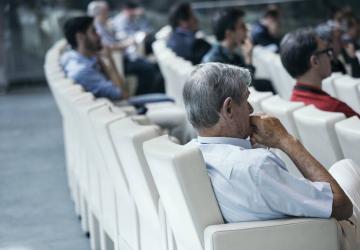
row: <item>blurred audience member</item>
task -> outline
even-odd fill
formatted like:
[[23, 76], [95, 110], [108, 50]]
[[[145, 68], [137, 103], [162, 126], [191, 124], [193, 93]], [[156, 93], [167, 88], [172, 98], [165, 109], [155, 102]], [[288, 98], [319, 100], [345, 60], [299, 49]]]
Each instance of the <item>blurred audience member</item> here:
[[[317, 34], [320, 38], [328, 43], [328, 46], [333, 48], [334, 55], [331, 61], [332, 72], [340, 72], [344, 74], [348, 74], [354, 77], [360, 77], [360, 64], [358, 59], [356, 55], [355, 45], [348, 37], [344, 36], [346, 33], [343, 34], [340, 27], [338, 23], [333, 21], [328, 21], [327, 23], [318, 25], [315, 30]], [[346, 69], [349, 68], [349, 70]]]
[[138, 80], [138, 85], [136, 95], [157, 92], [163, 92], [163, 80], [160, 74], [160, 72], [156, 64], [150, 62], [136, 51], [136, 43], [132, 33], [127, 36], [124, 35], [121, 40], [117, 39], [107, 26], [109, 8], [107, 2], [103, 1], [92, 1], [88, 7], [88, 14], [95, 17], [94, 23], [97, 31], [101, 38], [103, 45], [116, 50], [118, 49], [123, 50], [124, 56], [123, 55], [124, 65], [124, 71], [126, 75], [131, 74], [136, 76]]
[[[231, 9], [218, 12], [213, 19], [213, 30], [218, 43], [214, 44], [209, 52], [204, 56], [202, 61], [203, 63], [210, 62], [219, 62], [248, 68], [253, 75], [255, 71], [255, 67], [252, 64], [252, 54], [253, 46], [250, 40], [247, 36], [247, 29], [243, 20], [244, 12], [238, 9]], [[255, 79], [253, 82], [254, 87], [260, 91], [270, 91], [275, 92], [270, 82], [266, 80]], [[236, 52], [240, 47], [242, 51], [242, 54]]]
[[280, 22], [280, 14], [278, 9], [273, 7], [274, 8], [268, 8], [263, 15], [261, 19], [252, 26], [251, 31], [251, 35], [254, 45], [260, 45], [265, 47], [269, 49], [274, 52], [278, 52], [280, 39], [279, 40]]
[[108, 59], [111, 62], [109, 66], [104, 63], [99, 55], [102, 48], [101, 40], [95, 29], [92, 17], [84, 16], [69, 19], [64, 26], [64, 32], [66, 39], [71, 46], [71, 50], [64, 53], [61, 59], [61, 63], [67, 76], [72, 79], [77, 83], [81, 84], [85, 90], [93, 93], [97, 97], [105, 97], [114, 100], [118, 100], [127, 98], [127, 93], [121, 89], [124, 82], [123, 78], [119, 75], [110, 56]]
[[144, 15], [144, 11], [138, 3], [134, 1], [129, 1], [124, 4], [122, 9], [119, 14], [116, 15], [112, 20], [112, 26], [116, 33], [118, 39], [126, 39], [128, 36], [133, 37], [140, 32], [147, 33], [151, 32], [151, 27], [148, 21]]
[[167, 46], [175, 52], [179, 56], [189, 61], [190, 61], [194, 64], [198, 64], [209, 49], [210, 49], [211, 45], [206, 42], [205, 40], [196, 38], [195, 34], [198, 29], [198, 21], [189, 3], [178, 3], [171, 7], [169, 18], [169, 22], [172, 28], [172, 32], [167, 42]]
[[329, 43], [319, 38], [313, 29], [300, 29], [286, 35], [282, 41], [280, 50], [281, 60], [284, 66], [290, 75], [297, 80], [297, 82], [294, 88], [291, 99], [293, 101], [298, 101], [307, 104], [313, 104], [318, 108], [325, 111], [342, 112], [348, 117], [355, 115], [359, 115], [344, 103], [330, 96], [321, 89], [322, 80], [331, 75], [331, 60], [333, 56], [333, 48], [329, 47]]

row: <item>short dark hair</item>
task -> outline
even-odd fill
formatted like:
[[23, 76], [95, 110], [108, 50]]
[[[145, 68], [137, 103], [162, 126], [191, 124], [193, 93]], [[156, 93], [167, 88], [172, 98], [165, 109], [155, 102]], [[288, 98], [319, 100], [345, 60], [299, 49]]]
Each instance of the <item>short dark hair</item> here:
[[287, 34], [283, 39], [280, 46], [280, 55], [282, 63], [290, 75], [295, 78], [300, 76], [307, 72], [310, 68], [310, 59], [313, 54], [317, 48], [317, 36], [313, 29], [309, 28], [303, 28]]
[[138, 2], [134, 1], [128, 1], [124, 3], [123, 8], [130, 9], [136, 9], [140, 7], [140, 4]]
[[93, 22], [93, 18], [88, 16], [77, 16], [79, 17], [74, 17], [69, 19], [65, 22], [63, 30], [64, 32], [65, 37], [68, 42], [73, 49], [76, 49], [78, 45], [76, 39], [76, 33], [85, 33], [86, 31], [90, 26]]
[[182, 2], [176, 4], [171, 7], [169, 17], [169, 22], [170, 26], [174, 29], [178, 27], [180, 21], [186, 21], [190, 19], [192, 9], [190, 3], [186, 2]]
[[244, 12], [242, 10], [238, 9], [227, 9], [229, 10], [224, 10], [217, 13], [214, 18], [212, 23], [213, 31], [218, 41], [222, 41], [226, 38], [225, 37], [226, 30], [235, 30], [235, 26], [238, 19], [243, 17], [244, 16]]
[[279, 11], [280, 10], [274, 9], [268, 9], [264, 12], [263, 17], [264, 18], [268, 18], [279, 19], [280, 14]]

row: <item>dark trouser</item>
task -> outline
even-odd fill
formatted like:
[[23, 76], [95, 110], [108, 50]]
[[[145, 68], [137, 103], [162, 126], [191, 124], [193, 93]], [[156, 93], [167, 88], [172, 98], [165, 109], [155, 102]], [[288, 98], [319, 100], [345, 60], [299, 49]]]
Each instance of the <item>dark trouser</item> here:
[[124, 66], [125, 74], [129, 74], [137, 76], [138, 81], [138, 85], [136, 95], [159, 92], [163, 92], [163, 80], [160, 73], [159, 69], [156, 64], [150, 62], [143, 58], [137, 58], [131, 61], [128, 57], [124, 57]]
[[270, 91], [276, 94], [276, 92], [272, 85], [271, 81], [270, 81], [266, 79], [254, 79], [252, 83], [252, 84], [255, 89], [256, 90], [262, 92], [266, 91]]

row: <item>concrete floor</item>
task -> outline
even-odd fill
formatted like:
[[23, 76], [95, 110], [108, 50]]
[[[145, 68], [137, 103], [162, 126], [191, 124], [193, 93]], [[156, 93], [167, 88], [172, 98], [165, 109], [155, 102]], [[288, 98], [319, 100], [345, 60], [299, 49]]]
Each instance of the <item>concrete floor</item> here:
[[73, 204], [70, 197], [66, 179], [61, 118], [49, 89], [45, 87], [23, 88], [19, 90], [13, 90], [6, 95], [0, 96], [0, 250], [90, 250], [89, 240], [80, 229], [80, 222], [75, 214]]

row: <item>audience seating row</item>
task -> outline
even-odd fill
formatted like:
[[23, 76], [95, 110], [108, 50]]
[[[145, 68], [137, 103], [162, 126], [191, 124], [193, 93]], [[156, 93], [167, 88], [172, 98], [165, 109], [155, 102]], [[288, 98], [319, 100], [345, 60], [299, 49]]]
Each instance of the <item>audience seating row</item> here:
[[[134, 116], [134, 109], [127, 107], [117, 107], [106, 99], [96, 98], [90, 93], [85, 92], [81, 87], [65, 77], [59, 64], [60, 54], [66, 43], [59, 42], [46, 54], [45, 71], [51, 89], [63, 119], [64, 137], [68, 178], [70, 191], [75, 204], [75, 210], [80, 215], [83, 230], [90, 232], [91, 246], [93, 250], [123, 249], [134, 250], [213, 249], [253, 249], [338, 249], [338, 235], [336, 222], [332, 219], [291, 219], [225, 224], [215, 199], [201, 153], [198, 148], [178, 145], [167, 136], [159, 126], [153, 124], [145, 117]], [[286, 127], [306, 145], [298, 119], [315, 109], [314, 107], [305, 107], [300, 103], [291, 103], [269, 93], [261, 93], [251, 90], [250, 101], [258, 111], [265, 111], [274, 114], [280, 118]], [[346, 158], [356, 151], [350, 143], [359, 142], [359, 119], [354, 117], [349, 119], [336, 119], [329, 115], [317, 113], [315, 121], [307, 123], [325, 126], [334, 131], [333, 121], [343, 120], [336, 123], [335, 128]], [[178, 96], [179, 107], [183, 108], [181, 94], [184, 81], [192, 66], [183, 61], [175, 61], [162, 63], [160, 58], [159, 63], [164, 74], [167, 86], [177, 84], [168, 88], [173, 97]], [[168, 104], [152, 104], [152, 108], [156, 109]], [[164, 60], [173, 56], [160, 53]], [[345, 149], [342, 144], [347, 145], [353, 151]], [[320, 138], [316, 134], [312, 134], [312, 139]], [[335, 132], [329, 136], [336, 137]], [[172, 87], [178, 87], [171, 92]], [[184, 74], [177, 74], [178, 70]]]

